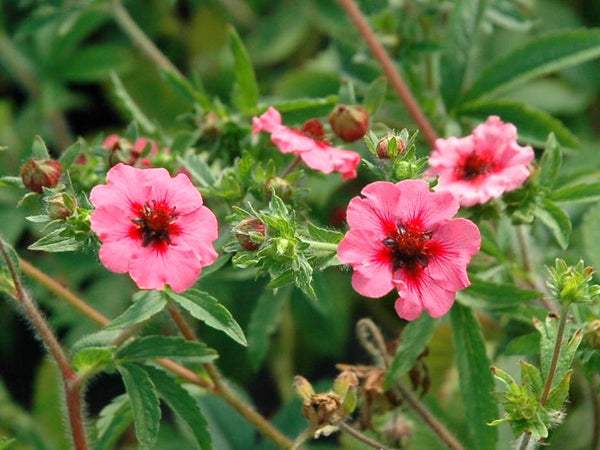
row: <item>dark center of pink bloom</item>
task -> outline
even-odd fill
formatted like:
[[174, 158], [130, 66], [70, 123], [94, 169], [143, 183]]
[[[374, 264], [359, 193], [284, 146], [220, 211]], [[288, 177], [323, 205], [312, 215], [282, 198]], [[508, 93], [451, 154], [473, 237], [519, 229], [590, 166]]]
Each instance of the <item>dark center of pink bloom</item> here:
[[152, 201], [152, 204], [137, 205], [133, 207], [136, 217], [131, 219], [134, 225], [129, 233], [135, 237], [142, 240], [142, 246], [146, 246], [151, 245], [159, 251], [165, 251], [168, 245], [172, 244], [171, 237], [178, 235], [181, 231], [180, 225], [174, 222], [178, 216], [175, 212], [175, 207], [170, 208], [169, 206], [161, 202]]
[[326, 142], [325, 135], [325, 130], [323, 124], [319, 119], [313, 118], [305, 122], [302, 127], [299, 131], [304, 135], [313, 139], [320, 142]]
[[395, 229], [387, 235], [387, 236], [382, 242], [385, 247], [389, 249], [392, 257], [392, 262], [393, 270], [404, 268], [412, 271], [418, 267], [423, 268], [427, 266], [432, 255], [428, 243], [431, 238], [432, 233], [418, 226], [411, 224], [405, 224], [398, 222]]
[[455, 171], [458, 179], [469, 181], [486, 174], [492, 171], [494, 167], [494, 163], [491, 155], [481, 155], [474, 150], [463, 159], [462, 163], [458, 165]]

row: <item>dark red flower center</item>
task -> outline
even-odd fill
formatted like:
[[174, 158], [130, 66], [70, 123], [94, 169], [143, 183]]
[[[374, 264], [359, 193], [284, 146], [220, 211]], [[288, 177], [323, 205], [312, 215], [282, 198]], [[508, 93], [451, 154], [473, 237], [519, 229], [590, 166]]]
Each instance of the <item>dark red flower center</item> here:
[[326, 142], [325, 135], [325, 130], [323, 124], [319, 119], [313, 118], [305, 122], [302, 127], [299, 131], [304, 135], [313, 139], [320, 142]]
[[393, 270], [404, 268], [412, 271], [418, 267], [423, 268], [427, 266], [432, 255], [428, 243], [431, 238], [432, 233], [414, 224], [405, 224], [398, 222], [395, 229], [387, 235], [387, 236], [382, 242], [385, 247], [389, 249], [392, 259]]
[[463, 159], [462, 163], [457, 166], [456, 170], [457, 178], [468, 181], [475, 179], [481, 175], [485, 175], [493, 170], [494, 166], [493, 160], [491, 155], [481, 155], [474, 150]]
[[178, 215], [175, 211], [175, 207], [170, 207], [162, 202], [152, 201], [152, 203], [146, 203], [143, 205], [136, 205], [133, 209], [136, 217], [131, 219], [134, 225], [130, 233], [135, 237], [142, 240], [142, 246], [146, 246], [151, 245], [161, 251], [166, 250], [167, 246], [172, 244], [171, 237], [177, 235], [181, 232], [181, 228], [175, 221]]

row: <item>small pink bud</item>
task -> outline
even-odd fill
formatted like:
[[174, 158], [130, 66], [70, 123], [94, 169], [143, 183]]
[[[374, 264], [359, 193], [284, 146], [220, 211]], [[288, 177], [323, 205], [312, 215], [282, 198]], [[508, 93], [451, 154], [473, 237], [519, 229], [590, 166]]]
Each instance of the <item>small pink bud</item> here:
[[329, 116], [329, 121], [334, 132], [338, 136], [343, 140], [347, 142], [353, 142], [363, 137], [367, 132], [369, 124], [369, 116], [365, 108], [359, 105], [350, 106], [339, 104], [332, 112]]
[[265, 238], [266, 232], [265, 224], [259, 218], [250, 218], [241, 221], [233, 228], [233, 232], [242, 248], [247, 251], [256, 251], [262, 244]]
[[20, 169], [21, 176], [24, 186], [34, 192], [42, 193], [44, 187], [49, 188], [56, 186], [58, 184], [61, 174], [61, 166], [58, 161], [51, 159], [45, 159], [41, 160], [33, 159], [29, 159]]
[[[406, 144], [401, 137], [392, 135], [388, 135], [379, 141], [376, 147], [377, 156], [381, 159], [387, 159], [392, 158], [403, 152], [406, 148]], [[396, 148], [391, 148], [390, 145], [392, 139], [395, 139], [396, 144]]]

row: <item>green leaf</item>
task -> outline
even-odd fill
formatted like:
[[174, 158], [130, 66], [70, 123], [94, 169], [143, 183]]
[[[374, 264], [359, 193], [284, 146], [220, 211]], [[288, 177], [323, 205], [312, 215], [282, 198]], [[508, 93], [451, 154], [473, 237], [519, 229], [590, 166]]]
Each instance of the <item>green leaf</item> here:
[[234, 71], [236, 82], [233, 94], [233, 101], [236, 106], [246, 112], [254, 112], [258, 102], [258, 87], [254, 71], [247, 51], [240, 37], [234, 27], [229, 27], [229, 40], [230, 46], [234, 59]]
[[538, 368], [526, 362], [521, 360], [520, 362], [521, 368], [521, 384], [529, 393], [534, 395], [535, 398], [539, 399], [542, 394], [544, 386], [544, 382], [542, 379], [540, 372]]
[[61, 155], [59, 159], [63, 172], [70, 168], [80, 152], [86, 147], [86, 142], [81, 138], [80, 138], [65, 150]]
[[100, 413], [96, 426], [97, 436], [94, 450], [111, 450], [122, 435], [129, 427], [133, 421], [133, 416], [127, 395], [123, 394], [112, 399], [111, 403], [105, 406]]
[[402, 331], [402, 340], [390, 365], [390, 368], [386, 376], [385, 383], [386, 388], [392, 387], [395, 381], [400, 377], [407, 373], [415, 364], [418, 357], [423, 351], [430, 340], [433, 334], [437, 321], [424, 313], [416, 320], [409, 323]]
[[[600, 269], [600, 227], [597, 225], [600, 224], [600, 204], [592, 206], [583, 216], [581, 228], [583, 239], [583, 250], [586, 262], [594, 267], [599, 271]], [[598, 271], [595, 276], [596, 280], [598, 279]]]
[[12, 445], [13, 444], [17, 441], [13, 438], [8, 438], [4, 436], [0, 436], [0, 450], [9, 450]]
[[600, 55], [600, 29], [583, 29], [563, 31], [541, 37], [527, 43], [523, 46], [498, 59], [490, 64], [486, 68], [474, 82], [470, 89], [464, 96], [464, 101], [470, 101], [486, 96], [495, 95], [510, 88], [523, 84], [532, 79], [596, 58]]
[[74, 251], [80, 249], [83, 243], [77, 240], [70, 234], [70, 230], [65, 227], [61, 227], [50, 232], [29, 246], [28, 247], [29, 250], [43, 251], [51, 253]]
[[116, 97], [120, 100], [122, 106], [130, 115], [132, 119], [136, 121], [143, 130], [152, 135], [156, 130], [155, 126], [142, 111], [127, 91], [119, 78], [115, 72], [111, 72], [111, 78], [114, 88]]
[[159, 395], [178, 416], [181, 420], [187, 424], [195, 439], [200, 449], [211, 450], [211, 437], [207, 429], [207, 424], [203, 416], [199, 406], [195, 399], [179, 384], [170, 376], [158, 369], [148, 366], [144, 366], [144, 369], [150, 377], [156, 387]]
[[556, 180], [559, 170], [562, 164], [562, 151], [553, 133], [551, 133], [546, 141], [545, 150], [540, 161], [540, 167], [539, 184], [546, 187], [551, 188]]
[[491, 115], [498, 115], [503, 121], [511, 123], [517, 127], [519, 135], [519, 141], [532, 144], [538, 147], [542, 147], [546, 144], [547, 138], [550, 133], [554, 133], [555, 137], [562, 147], [573, 149], [579, 148], [579, 143], [577, 138], [561, 122], [544, 112], [528, 106], [521, 102], [499, 101], [492, 100], [488, 101], [481, 101], [464, 104], [459, 108], [458, 114], [484, 121]]
[[[4, 292], [14, 298], [15, 294], [15, 287], [13, 277], [6, 261], [2, 254], [0, 257], [0, 292]], [[21, 271], [19, 262], [19, 258], [13, 247], [9, 244], [0, 237], [8, 255], [10, 262], [13, 267], [17, 272], [17, 277]]]
[[535, 210], [535, 216], [541, 220], [550, 230], [553, 234], [557, 242], [564, 251], [568, 246], [572, 227], [570, 219], [563, 209], [547, 198], [544, 198]]
[[338, 231], [319, 227], [309, 222], [308, 227], [309, 233], [312, 239], [316, 241], [328, 243], [337, 244], [341, 241], [344, 236], [344, 234]]
[[68, 61], [62, 68], [59, 74], [62, 80], [73, 82], [92, 82], [105, 80], [111, 71], [120, 72], [126, 70], [130, 67], [132, 58], [127, 48], [121, 45], [105, 43], [98, 44], [89, 44], [79, 49], [70, 57]]
[[116, 357], [120, 360], [131, 361], [158, 358], [193, 358], [199, 362], [207, 362], [212, 361], [219, 356], [216, 351], [207, 347], [206, 344], [200, 342], [188, 341], [180, 337], [168, 337], [157, 335], [139, 337], [120, 348], [116, 353]]
[[255, 307], [252, 311], [249, 321], [248, 328], [248, 356], [252, 366], [255, 370], [259, 368], [267, 353], [270, 343], [270, 337], [278, 328], [291, 292], [290, 288], [284, 288], [274, 291], [265, 289], [258, 299]]
[[207, 325], [218, 330], [222, 331], [234, 340], [242, 345], [246, 346], [247, 342], [243, 332], [240, 326], [234, 319], [228, 310], [209, 294], [195, 289], [191, 289], [180, 294], [169, 291], [165, 292], [171, 299], [189, 312], [194, 317], [202, 321]]
[[35, 159], [47, 159], [51, 158], [45, 142], [41, 136], [36, 135], [32, 144], [32, 152], [31, 157]]
[[163, 296], [161, 292], [152, 290], [144, 290], [136, 293], [133, 297], [134, 303], [124, 312], [106, 326], [105, 331], [123, 328], [145, 321], [162, 311], [167, 304], [167, 299]]
[[143, 450], [151, 450], [156, 442], [160, 422], [161, 414], [158, 396], [155, 387], [146, 371], [141, 366], [134, 364], [125, 364], [119, 367], [127, 393], [130, 402], [139, 448]]
[[168, 69], [161, 69], [161, 75], [173, 89], [185, 99], [192, 103], [200, 106], [206, 111], [214, 109], [206, 94], [203, 90], [196, 87], [185, 78], [173, 71]]
[[546, 408], [553, 410], [561, 410], [568, 395], [571, 377], [573, 371], [570, 368], [566, 373], [562, 379], [551, 391], [548, 397], [546, 404]]
[[364, 99], [364, 106], [367, 112], [371, 116], [376, 113], [382, 104], [385, 97], [386, 92], [387, 88], [387, 81], [385, 77], [379, 77], [369, 84], [367, 88]]
[[193, 179], [199, 183], [203, 187], [215, 187], [216, 181], [211, 169], [203, 158], [199, 155], [195, 154], [191, 154], [183, 158], [181, 156], [177, 156], [178, 162], [189, 172]]
[[83, 349], [74, 355], [72, 362], [72, 367], [77, 373], [81, 373], [101, 367], [109, 366], [113, 364], [114, 354], [113, 356], [114, 348], [112, 347], [89, 347]]
[[549, 198], [556, 202], [573, 203], [594, 202], [600, 200], [600, 182], [593, 183], [585, 183], [567, 186], [554, 190]]
[[543, 295], [536, 291], [520, 289], [513, 284], [498, 283], [485, 281], [471, 276], [471, 285], [463, 291], [463, 294], [483, 299], [487, 301], [486, 306], [493, 308], [519, 305], [539, 298]]
[[443, 41], [444, 47], [441, 58], [441, 78], [442, 82], [441, 91], [447, 110], [452, 109], [461, 93], [473, 43], [477, 41], [476, 37], [489, 0], [456, 0], [453, 4], [453, 8], [450, 14]]
[[493, 394], [494, 388], [494, 383], [485, 349], [485, 345], [479, 324], [472, 310], [456, 303], [451, 310], [451, 318], [459, 379], [460, 388], [466, 413], [467, 423], [474, 442], [476, 442], [478, 450], [495, 450], [498, 437], [498, 430], [486, 424], [498, 417], [498, 413], [496, 399]]

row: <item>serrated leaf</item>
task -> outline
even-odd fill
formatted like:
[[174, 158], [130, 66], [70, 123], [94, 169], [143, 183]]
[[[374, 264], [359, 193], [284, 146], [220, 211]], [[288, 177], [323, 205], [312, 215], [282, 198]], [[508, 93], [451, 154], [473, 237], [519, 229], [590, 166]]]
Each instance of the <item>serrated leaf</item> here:
[[545, 150], [540, 161], [540, 174], [538, 179], [540, 185], [552, 188], [557, 177], [560, 168], [562, 164], [562, 151], [553, 133], [551, 133], [546, 141]]
[[564, 249], [568, 248], [572, 225], [569, 216], [557, 205], [551, 200], [544, 198], [535, 210], [535, 216], [541, 220], [551, 231], [560, 247], [564, 250]]
[[149, 319], [156, 314], [162, 311], [167, 304], [167, 300], [160, 292], [152, 290], [149, 291], [146, 290], [137, 292], [133, 297], [134, 302], [128, 309], [106, 326], [105, 331], [123, 328], [139, 323]]
[[127, 91], [119, 78], [115, 72], [111, 72], [111, 78], [116, 96], [120, 101], [125, 110], [130, 114], [132, 119], [136, 121], [143, 130], [152, 135], [156, 130], [155, 126], [142, 111]]
[[528, 392], [532, 394], [538, 399], [541, 397], [544, 387], [544, 382], [541, 377], [540, 371], [534, 366], [524, 361], [520, 361], [521, 369], [521, 384]]
[[344, 234], [338, 231], [319, 227], [309, 222], [308, 227], [309, 234], [313, 240], [321, 242], [337, 244], [341, 241], [344, 236]]
[[585, 183], [566, 186], [553, 191], [550, 197], [555, 202], [573, 203], [594, 202], [600, 200], [600, 182], [594, 183]]
[[143, 450], [149, 450], [153, 448], [157, 438], [160, 422], [161, 414], [158, 396], [155, 387], [146, 371], [141, 367], [135, 364], [125, 364], [118, 367], [122, 376], [129, 400], [133, 417], [139, 448]]
[[158, 358], [193, 358], [198, 362], [207, 362], [212, 361], [218, 357], [218, 353], [201, 342], [188, 341], [180, 337], [168, 337], [157, 335], [151, 335], [138, 338], [119, 348], [115, 356], [122, 361], [131, 361]]
[[479, 450], [495, 450], [498, 437], [498, 432], [496, 428], [490, 427], [486, 424], [498, 417], [497, 402], [493, 394], [494, 384], [492, 374], [489, 369], [490, 364], [485, 351], [485, 345], [479, 324], [472, 310], [456, 303], [451, 310], [451, 320], [453, 332], [457, 366], [459, 374], [459, 382], [470, 433]]
[[467, 116], [484, 121], [491, 115], [497, 115], [505, 122], [513, 123], [517, 128], [519, 140], [543, 148], [550, 133], [554, 133], [557, 140], [563, 147], [573, 149], [579, 148], [578, 139], [559, 121], [543, 111], [528, 106], [521, 102], [501, 101], [490, 100], [474, 102], [461, 105], [458, 111], [459, 115]]
[[116, 442], [129, 427], [133, 421], [133, 416], [127, 395], [123, 394], [112, 399], [110, 403], [103, 408], [96, 423], [97, 436], [96, 441], [94, 446], [94, 450], [111, 450]]
[[267, 353], [270, 343], [270, 336], [277, 330], [286, 305], [289, 300], [291, 290], [287, 288], [283, 288], [275, 291], [265, 289], [259, 297], [255, 306], [250, 316], [248, 327], [248, 356], [253, 369], [258, 369]]
[[161, 370], [148, 366], [144, 366], [144, 369], [148, 374], [156, 387], [159, 395], [178, 416], [183, 421], [187, 424], [195, 439], [200, 449], [207, 450], [211, 450], [211, 437], [207, 429], [207, 425], [199, 406], [195, 399], [179, 384], [171, 377]]
[[196, 87], [185, 78], [171, 70], [167, 69], [161, 69], [161, 75], [173, 89], [185, 99], [192, 103], [201, 106], [204, 110], [208, 111], [213, 109], [212, 105], [204, 91]]
[[486, 68], [474, 82], [464, 97], [464, 101], [471, 101], [480, 97], [494, 95], [511, 88], [521, 85], [530, 80], [596, 58], [600, 55], [600, 29], [583, 29], [563, 31], [540, 37], [505, 55], [490, 64]]
[[234, 28], [230, 27], [228, 32], [230, 48], [233, 54], [234, 60], [234, 72], [236, 83], [234, 88], [233, 99], [234, 104], [246, 112], [254, 112], [258, 102], [258, 87], [254, 71], [247, 51], [240, 37]]
[[379, 77], [369, 84], [366, 91], [364, 98], [364, 106], [367, 112], [371, 116], [377, 112], [384, 100], [387, 88], [387, 81], [385, 77]]
[[568, 395], [569, 391], [571, 377], [573, 370], [569, 369], [565, 374], [563, 378], [555, 386], [551, 391], [549, 395], [545, 406], [549, 409], [554, 410], [561, 410]]
[[423, 314], [418, 319], [409, 323], [403, 330], [401, 335], [402, 337], [401, 344], [398, 348], [391, 362], [385, 381], [385, 387], [388, 388], [392, 387], [395, 381], [402, 376], [409, 372], [414, 365], [418, 357], [423, 351], [429, 342], [433, 334], [437, 321], [427, 314]]
[[114, 356], [113, 353], [115, 348], [111, 347], [89, 347], [83, 349], [76, 353], [72, 360], [72, 367], [77, 373], [81, 373], [101, 367], [112, 365]]
[[229, 311], [212, 296], [210, 294], [195, 289], [191, 289], [181, 294], [178, 294], [171, 291], [166, 292], [169, 298], [185, 309], [194, 317], [202, 321], [207, 325], [220, 331], [222, 331], [234, 340], [242, 345], [247, 346], [247, 342], [243, 332], [240, 326], [234, 319]]
[[209, 166], [200, 155], [192, 154], [193, 155], [188, 155], [184, 158], [177, 156], [178, 161], [190, 174], [195, 181], [199, 182], [202, 187], [214, 187], [216, 180]]
[[62, 227], [50, 232], [29, 246], [28, 247], [29, 250], [43, 251], [51, 253], [74, 251], [80, 249], [83, 244], [72, 236], [66, 235], [69, 231], [66, 227]]
[[441, 91], [447, 110], [451, 110], [461, 93], [473, 43], [477, 41], [476, 37], [489, 0], [456, 0], [451, 11], [443, 40], [444, 46], [441, 57], [441, 78], [442, 82]]

